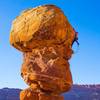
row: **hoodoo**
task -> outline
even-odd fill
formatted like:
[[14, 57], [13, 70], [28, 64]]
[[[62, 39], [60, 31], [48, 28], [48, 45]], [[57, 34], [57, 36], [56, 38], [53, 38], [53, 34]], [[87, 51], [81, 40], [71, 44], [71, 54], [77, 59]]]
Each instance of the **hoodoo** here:
[[21, 70], [21, 75], [26, 83], [29, 85], [29, 88], [22, 91], [21, 90], [20, 96], [20, 100], [64, 100], [64, 98], [59, 94], [69, 91], [72, 85], [72, 78], [69, 66], [69, 64], [68, 60], [70, 59], [73, 52], [72, 48], [72, 44], [75, 39], [76, 35], [75, 31], [68, 21], [62, 10], [54, 5], [45, 5], [30, 9], [29, 9], [21, 13], [13, 22], [11, 31], [10, 36], [10, 44], [22, 52], [23, 52], [23, 62]]

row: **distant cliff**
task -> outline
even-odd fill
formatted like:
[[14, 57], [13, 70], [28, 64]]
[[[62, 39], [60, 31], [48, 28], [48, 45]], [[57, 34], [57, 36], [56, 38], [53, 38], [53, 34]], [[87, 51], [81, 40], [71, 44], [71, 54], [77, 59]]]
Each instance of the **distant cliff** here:
[[11, 89], [7, 88], [2, 88], [4, 89], [0, 89], [0, 100], [19, 100], [19, 94], [21, 90], [19, 89], [13, 89], [9, 88]]
[[[72, 91], [68, 91], [70, 92], [64, 94], [65, 100], [100, 100], [100, 85], [74, 85], [71, 90]], [[9, 88], [11, 89], [7, 88], [2, 88], [4, 89], [0, 89], [0, 100], [19, 100], [19, 94], [21, 90], [22, 89], [13, 89]]]
[[100, 85], [74, 85], [71, 90], [72, 91], [67, 92], [69, 93], [64, 94], [65, 100], [100, 100]]

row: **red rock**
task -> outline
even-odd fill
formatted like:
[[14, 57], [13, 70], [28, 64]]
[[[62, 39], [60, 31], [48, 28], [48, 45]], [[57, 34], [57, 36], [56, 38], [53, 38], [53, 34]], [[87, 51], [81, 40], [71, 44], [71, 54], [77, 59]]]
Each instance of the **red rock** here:
[[22, 91], [20, 94], [20, 100], [63, 100], [63, 96], [60, 96], [61, 93], [69, 91], [72, 85], [72, 78], [69, 66], [69, 64], [68, 60], [70, 59], [73, 52], [72, 49], [72, 44], [75, 38], [76, 34], [74, 30], [70, 24], [62, 11], [57, 7], [53, 5], [43, 5], [45, 6], [40, 6], [36, 8], [30, 9], [26, 11], [23, 12], [20, 16], [16, 18], [13, 22], [12, 28], [10, 36], [10, 43], [17, 49], [23, 52], [23, 62], [21, 71], [21, 75], [26, 83], [28, 84], [30, 88]]
[[62, 11], [57, 7], [53, 5], [43, 5], [45, 6], [41, 6], [24, 11], [24, 12], [13, 21], [12, 27], [10, 35], [10, 43], [16, 48], [22, 51], [30, 51], [34, 48], [36, 47], [40, 47], [40, 45], [45, 46], [47, 45], [58, 44], [69, 42], [69, 44], [71, 44], [75, 36], [75, 32], [71, 25], [70, 24]]
[[26, 90], [21, 91], [20, 96], [20, 100], [64, 100], [64, 97], [63, 96], [55, 95], [50, 95], [42, 93], [34, 92], [30, 89], [26, 89]]

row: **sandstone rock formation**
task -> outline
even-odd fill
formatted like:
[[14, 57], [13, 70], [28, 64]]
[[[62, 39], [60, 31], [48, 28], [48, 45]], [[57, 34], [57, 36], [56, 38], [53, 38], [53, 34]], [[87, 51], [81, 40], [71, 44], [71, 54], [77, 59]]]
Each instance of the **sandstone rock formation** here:
[[41, 6], [31, 9], [27, 10], [21, 13], [21, 15], [16, 18], [13, 22], [13, 23], [10, 36], [10, 43], [17, 49], [23, 52], [23, 62], [21, 70], [21, 75], [26, 83], [29, 85], [29, 89], [23, 90], [20, 94], [20, 100], [63, 100], [63, 98], [60, 94], [67, 91], [71, 88], [72, 84], [72, 78], [69, 66], [69, 64], [68, 60], [70, 59], [73, 52], [72, 49], [72, 44], [76, 37], [76, 34], [74, 30], [70, 24], [62, 11], [57, 7], [53, 5], [43, 5], [45, 6]]

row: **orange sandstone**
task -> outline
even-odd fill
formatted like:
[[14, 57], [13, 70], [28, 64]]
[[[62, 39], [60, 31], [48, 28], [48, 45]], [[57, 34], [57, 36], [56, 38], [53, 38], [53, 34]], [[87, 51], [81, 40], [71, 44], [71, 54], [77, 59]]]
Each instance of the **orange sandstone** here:
[[69, 91], [72, 85], [72, 78], [69, 66], [69, 64], [68, 60], [70, 59], [73, 52], [72, 49], [72, 44], [75, 38], [76, 38], [76, 34], [74, 30], [68, 21], [66, 17], [62, 11], [57, 7], [53, 5], [44, 5], [38, 7], [27, 10], [21, 13], [21, 15], [16, 18], [13, 22], [11, 31], [10, 36], [10, 43], [17, 49], [23, 52], [23, 62], [21, 70], [21, 75], [26, 83], [29, 85], [29, 89], [23, 90], [20, 94], [20, 100], [63, 100], [63, 96], [60, 96], [61, 93]]

